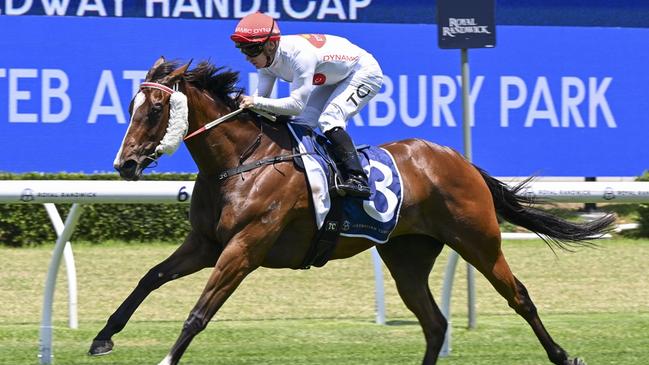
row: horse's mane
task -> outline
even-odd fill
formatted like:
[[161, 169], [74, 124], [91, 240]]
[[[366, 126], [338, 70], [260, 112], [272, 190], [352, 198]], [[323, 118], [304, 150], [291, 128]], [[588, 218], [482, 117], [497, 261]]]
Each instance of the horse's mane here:
[[207, 61], [202, 61], [193, 69], [185, 74], [185, 80], [197, 87], [201, 89], [209, 91], [223, 101], [230, 109], [238, 109], [238, 99], [244, 89], [237, 86], [239, 79], [239, 73], [223, 67], [218, 67]]
[[[244, 90], [237, 86], [239, 79], [239, 73], [223, 67], [218, 67], [207, 61], [202, 61], [194, 68], [186, 72], [183, 79], [201, 90], [205, 90], [217, 97], [231, 109], [238, 109], [238, 99]], [[180, 66], [180, 63], [176, 61], [165, 62], [156, 68], [150, 78], [153, 80], [159, 79], [167, 75]]]

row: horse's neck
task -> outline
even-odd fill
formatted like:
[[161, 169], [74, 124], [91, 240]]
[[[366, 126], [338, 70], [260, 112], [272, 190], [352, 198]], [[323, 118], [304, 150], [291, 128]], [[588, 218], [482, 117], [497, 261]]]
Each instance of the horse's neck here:
[[[239, 165], [241, 156], [245, 155], [253, 148], [251, 158], [260, 153], [271, 153], [276, 150], [281, 150], [280, 146], [274, 146], [272, 140], [262, 138], [260, 151], [255, 145], [255, 141], [261, 134], [259, 124], [249, 120], [243, 120], [233, 119], [222, 123], [211, 129], [198, 134], [187, 142], [187, 146], [201, 174], [212, 176]], [[196, 130], [208, 123], [230, 112], [225, 106], [213, 102], [209, 103], [190, 103], [189, 108], [190, 112], [189, 119], [190, 131]]]

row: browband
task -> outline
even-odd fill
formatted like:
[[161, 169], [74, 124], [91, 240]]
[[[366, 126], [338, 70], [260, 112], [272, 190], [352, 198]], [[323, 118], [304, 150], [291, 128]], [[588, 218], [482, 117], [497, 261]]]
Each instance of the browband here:
[[160, 90], [169, 94], [173, 94], [175, 91], [171, 88], [161, 84], [152, 82], [144, 82], [140, 84], [140, 89], [145, 88], [152, 88]]

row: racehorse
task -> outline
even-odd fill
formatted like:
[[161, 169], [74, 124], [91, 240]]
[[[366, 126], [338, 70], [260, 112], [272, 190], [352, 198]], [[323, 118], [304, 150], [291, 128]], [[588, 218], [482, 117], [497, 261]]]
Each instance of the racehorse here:
[[[261, 266], [272, 268], [300, 268], [316, 230], [313, 208], [303, 171], [288, 159], [222, 178], [224, 172], [248, 162], [292, 154], [292, 140], [285, 123], [265, 121], [252, 113], [241, 113], [209, 130], [204, 128], [209, 123], [236, 110], [242, 90], [236, 87], [239, 74], [204, 61], [194, 68], [160, 58], [149, 71], [130, 107], [131, 121], [115, 161], [115, 167], [125, 180], [137, 180], [147, 166], [159, 157], [159, 148], [175, 111], [173, 105], [174, 94], [185, 94], [189, 134], [195, 135], [184, 142], [199, 170], [192, 195], [189, 218], [192, 228], [182, 245], [166, 259], [148, 271], [94, 339], [88, 354], [98, 355], [110, 352], [113, 347], [112, 336], [122, 330], [135, 310], [150, 293], [165, 283], [209, 267], [213, 270], [203, 291], [184, 324], [177, 340], [160, 364], [177, 364], [193, 338], [201, 331], [249, 273]], [[502, 251], [498, 217], [536, 233], [551, 247], [566, 249], [589, 244], [589, 240], [608, 232], [615, 218], [609, 215], [588, 223], [572, 223], [533, 207], [531, 198], [521, 193], [522, 186], [510, 187], [469, 162], [454, 150], [420, 139], [410, 139], [382, 145], [392, 154], [402, 176], [403, 201], [398, 223], [387, 243], [375, 245], [395, 281], [399, 295], [418, 320], [423, 330], [426, 347], [422, 364], [436, 364], [448, 323], [434, 300], [428, 285], [429, 274], [444, 245], [448, 245], [483, 274], [514, 311], [528, 322], [553, 364], [585, 364], [580, 358], [572, 357], [554, 341], [544, 326], [524, 285], [513, 275]], [[330, 259], [348, 258], [374, 246], [374, 242], [361, 238], [341, 237]]]

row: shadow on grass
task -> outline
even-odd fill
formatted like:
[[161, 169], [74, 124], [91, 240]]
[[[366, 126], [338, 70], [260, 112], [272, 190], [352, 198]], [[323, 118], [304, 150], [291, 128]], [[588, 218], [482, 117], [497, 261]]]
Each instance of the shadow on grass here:
[[420, 324], [416, 321], [412, 320], [393, 320], [389, 321], [386, 321], [386, 325], [389, 326], [401, 326], [414, 325], [418, 326]]

